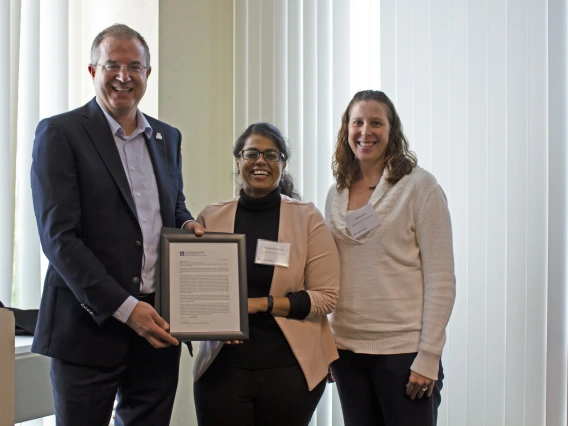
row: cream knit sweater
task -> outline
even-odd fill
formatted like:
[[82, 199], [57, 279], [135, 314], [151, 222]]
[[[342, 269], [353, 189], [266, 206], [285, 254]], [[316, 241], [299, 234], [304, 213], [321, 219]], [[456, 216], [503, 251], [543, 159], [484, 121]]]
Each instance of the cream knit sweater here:
[[433, 176], [421, 168], [417, 167], [394, 185], [387, 184], [385, 174], [369, 200], [382, 224], [355, 240], [347, 232], [345, 219], [349, 197], [349, 189], [338, 192], [335, 185], [330, 188], [326, 203], [325, 215], [339, 250], [341, 271], [341, 284], [338, 302], [330, 321], [338, 348], [360, 353], [377, 354], [397, 354], [419, 352], [410, 369], [433, 380], [438, 378], [439, 362], [445, 341], [445, 330], [455, 301], [455, 283], [451, 223], [445, 195]]

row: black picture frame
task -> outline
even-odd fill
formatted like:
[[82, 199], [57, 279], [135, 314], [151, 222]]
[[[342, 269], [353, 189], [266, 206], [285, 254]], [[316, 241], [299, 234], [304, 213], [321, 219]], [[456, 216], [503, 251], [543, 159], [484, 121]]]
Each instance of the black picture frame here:
[[[198, 238], [190, 231], [182, 229], [164, 227], [161, 231], [161, 275], [160, 288], [156, 295], [156, 305], [159, 309], [159, 313], [170, 325], [170, 334], [180, 341], [239, 340], [249, 339], [248, 314], [247, 276], [246, 257], [246, 238], [244, 234], [221, 233], [207, 232]], [[177, 324], [172, 324], [172, 303], [177, 303], [172, 300], [171, 281], [171, 252], [173, 243], [195, 244], [198, 250], [201, 243], [228, 244], [233, 244], [237, 245], [238, 289], [238, 313], [239, 323], [236, 328], [233, 324], [225, 330], [211, 331], [181, 331]]]

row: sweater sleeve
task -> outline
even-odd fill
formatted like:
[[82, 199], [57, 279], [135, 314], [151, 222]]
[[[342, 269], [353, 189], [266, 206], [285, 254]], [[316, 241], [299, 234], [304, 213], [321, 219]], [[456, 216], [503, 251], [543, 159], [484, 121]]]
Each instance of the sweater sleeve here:
[[424, 300], [421, 336], [417, 355], [411, 367], [413, 371], [434, 380], [438, 379], [439, 363], [445, 341], [445, 331], [454, 305], [456, 290], [453, 253], [451, 221], [446, 198], [444, 192], [437, 183], [427, 196], [423, 207], [418, 212], [416, 223], [416, 235], [422, 260], [424, 287]]
[[308, 242], [306, 263], [304, 273], [305, 285], [305, 289], [311, 300], [311, 308], [307, 318], [326, 315], [332, 312], [335, 308], [339, 292], [340, 273], [339, 266], [339, 258], [338, 251], [331, 233], [326, 224], [321, 213], [311, 203], [310, 205], [308, 224]]
[[292, 319], [302, 320], [306, 318], [309, 314], [311, 309], [311, 300], [307, 292], [301, 289], [300, 291], [288, 293], [286, 296], [289, 300], [290, 304], [290, 309], [287, 318]]

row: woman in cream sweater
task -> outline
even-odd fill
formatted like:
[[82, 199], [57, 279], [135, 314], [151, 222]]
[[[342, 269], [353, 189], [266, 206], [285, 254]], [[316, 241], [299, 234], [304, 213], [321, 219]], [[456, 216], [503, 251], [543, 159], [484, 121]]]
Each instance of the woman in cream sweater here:
[[[233, 151], [242, 185], [239, 198], [206, 206], [197, 219], [208, 231], [246, 233], [249, 339], [237, 344], [224, 344], [220, 342], [202, 342], [194, 366], [194, 392], [198, 424], [202, 426], [236, 425], [241, 426], [307, 426], [324, 391], [329, 364], [338, 356], [326, 315], [334, 309], [339, 292], [339, 261], [336, 246], [322, 216], [313, 204], [299, 201], [290, 177], [285, 171], [289, 153], [286, 143], [278, 129], [268, 123], [258, 123], [250, 126], [238, 139]], [[255, 263], [257, 243], [260, 239], [277, 243], [284, 252], [289, 246], [289, 257], [286, 267]]]
[[332, 168], [337, 182], [328, 191], [325, 215], [340, 253], [341, 285], [340, 296], [331, 323], [340, 357], [332, 366], [333, 375], [337, 383], [346, 426], [384, 425], [389, 426], [431, 426], [436, 424], [443, 377], [441, 358], [446, 328], [455, 300], [455, 283], [450, 215], [444, 193], [432, 175], [419, 167], [414, 154], [410, 151], [395, 107], [383, 92], [367, 90], [356, 93], [343, 115]]

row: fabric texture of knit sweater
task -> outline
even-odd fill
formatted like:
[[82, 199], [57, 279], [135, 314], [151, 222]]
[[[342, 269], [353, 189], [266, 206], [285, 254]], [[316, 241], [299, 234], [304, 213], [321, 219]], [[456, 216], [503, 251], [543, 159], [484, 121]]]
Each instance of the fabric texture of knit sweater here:
[[379, 226], [356, 239], [352, 238], [346, 226], [346, 218], [349, 199], [349, 189], [337, 191], [335, 184], [329, 190], [326, 202], [325, 216], [338, 248], [340, 259], [341, 281], [338, 303], [331, 317], [331, 325], [338, 348], [366, 354], [387, 354], [418, 353], [411, 367], [413, 371], [434, 380], [438, 377], [439, 362], [445, 342], [445, 331], [455, 301], [455, 282], [451, 222], [445, 194], [433, 176], [421, 168], [416, 166], [411, 173], [392, 185], [387, 182], [385, 173], [369, 200], [381, 222]]

